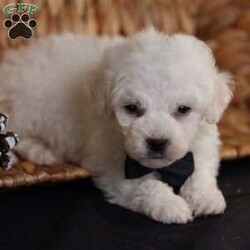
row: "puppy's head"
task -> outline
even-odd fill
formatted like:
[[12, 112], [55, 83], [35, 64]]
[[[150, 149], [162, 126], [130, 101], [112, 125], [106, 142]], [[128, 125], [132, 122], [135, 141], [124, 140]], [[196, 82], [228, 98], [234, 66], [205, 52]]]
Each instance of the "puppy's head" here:
[[210, 50], [204, 43], [193, 37], [179, 34], [170, 36], [164, 35], [152, 30], [148, 30], [107, 49], [102, 67], [103, 73], [99, 82], [94, 88], [95, 98], [99, 110], [106, 115], [114, 116], [120, 126], [124, 137], [126, 153], [132, 158], [138, 161], [145, 166], [156, 168], [165, 166], [183, 157], [188, 151], [202, 120], [212, 123], [218, 122], [231, 97], [231, 78], [228, 74], [219, 72], [215, 65], [214, 59]]

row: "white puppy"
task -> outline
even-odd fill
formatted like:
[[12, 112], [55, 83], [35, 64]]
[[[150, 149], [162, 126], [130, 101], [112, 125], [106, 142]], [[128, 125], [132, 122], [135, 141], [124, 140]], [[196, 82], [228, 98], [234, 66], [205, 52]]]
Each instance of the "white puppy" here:
[[[9, 114], [12, 129], [20, 135], [21, 140], [16, 150], [19, 155], [38, 164], [52, 164], [56, 162], [72, 162], [87, 167], [95, 178], [96, 183], [104, 192], [109, 201], [144, 214], [162, 223], [185, 223], [191, 220], [193, 215], [221, 214], [226, 206], [223, 196], [217, 185], [216, 179], [219, 163], [218, 147], [220, 142], [216, 124], [230, 101], [232, 81], [230, 75], [218, 71], [210, 49], [202, 42], [193, 37], [180, 34], [169, 36], [150, 29], [142, 32], [130, 38], [94, 38], [71, 35], [53, 36], [41, 39], [29, 47], [7, 53], [0, 68], [0, 99], [3, 111]], [[175, 194], [170, 186], [160, 180], [156, 174], [151, 174], [132, 180], [124, 178], [124, 163], [126, 154], [148, 168], [162, 168], [183, 157], [189, 151], [193, 152], [195, 164], [195, 171], [182, 187], [179, 194]], [[164, 142], [160, 152], [150, 150], [148, 140], [153, 140], [153, 143]]]

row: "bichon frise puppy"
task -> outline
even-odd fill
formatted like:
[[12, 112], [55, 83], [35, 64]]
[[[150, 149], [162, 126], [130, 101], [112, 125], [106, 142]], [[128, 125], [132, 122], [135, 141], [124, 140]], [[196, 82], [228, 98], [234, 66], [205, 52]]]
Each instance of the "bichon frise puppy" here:
[[[94, 38], [72, 35], [57, 35], [41, 39], [29, 47], [7, 52], [0, 67], [0, 99], [5, 110], [10, 116], [11, 129], [17, 132], [22, 139], [16, 149], [20, 156], [38, 164], [52, 164], [58, 162], [70, 162], [87, 167], [94, 177], [98, 187], [102, 189], [110, 202], [143, 214], [163, 223], [185, 223], [192, 220], [193, 216], [223, 213], [226, 206], [222, 193], [218, 188], [216, 179], [219, 165], [218, 147], [220, 142], [216, 125], [231, 98], [232, 79], [229, 74], [219, 71], [215, 65], [215, 61], [210, 49], [201, 41], [191, 36], [179, 34], [173, 35], [165, 35], [151, 29], [127, 38]], [[172, 186], [162, 180], [158, 170], [162, 168], [166, 168], [185, 156], [188, 152], [192, 153], [194, 160], [194, 172], [180, 188], [179, 192], [175, 193]], [[138, 165], [148, 169], [157, 170], [136, 178], [125, 178], [125, 162], [128, 158]]]

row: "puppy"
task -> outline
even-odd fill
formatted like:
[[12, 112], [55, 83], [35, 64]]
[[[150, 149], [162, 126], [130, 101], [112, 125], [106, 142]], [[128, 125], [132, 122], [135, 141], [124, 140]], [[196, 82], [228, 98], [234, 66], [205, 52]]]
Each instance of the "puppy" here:
[[[128, 38], [94, 38], [72, 35], [57, 35], [41, 39], [27, 48], [9, 52], [5, 56], [0, 68], [1, 84], [0, 101], [5, 103], [4, 107], [10, 118], [10, 127], [20, 135], [21, 139], [16, 151], [21, 156], [35, 163], [48, 165], [58, 162], [70, 162], [81, 165], [89, 169], [98, 187], [103, 190], [108, 201], [141, 213], [163, 223], [185, 223], [192, 220], [193, 216], [223, 213], [226, 206], [222, 193], [218, 188], [216, 179], [219, 165], [218, 147], [220, 142], [216, 125], [232, 96], [232, 78], [228, 73], [220, 72], [215, 65], [215, 61], [210, 49], [201, 41], [191, 36], [179, 34], [169, 36], [150, 29]], [[128, 156], [145, 167], [155, 169], [165, 167], [182, 158], [188, 152], [192, 152], [195, 164], [193, 173], [182, 186], [178, 194], [174, 193], [172, 186], [162, 182], [158, 175], [153, 172], [139, 178], [131, 179], [125, 178], [124, 161]]]

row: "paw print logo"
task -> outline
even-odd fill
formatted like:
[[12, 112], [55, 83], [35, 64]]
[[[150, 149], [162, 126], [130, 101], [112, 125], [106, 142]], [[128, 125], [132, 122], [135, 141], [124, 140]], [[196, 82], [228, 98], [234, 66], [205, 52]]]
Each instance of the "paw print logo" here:
[[19, 14], [15, 13], [9, 18], [11, 19], [6, 19], [4, 22], [4, 26], [9, 29], [8, 34], [9, 38], [11, 39], [15, 39], [19, 37], [21, 37], [25, 39], [30, 39], [33, 35], [33, 31], [37, 26], [37, 21], [34, 19], [30, 19], [30, 18], [29, 14], [25, 13], [20, 16]]

